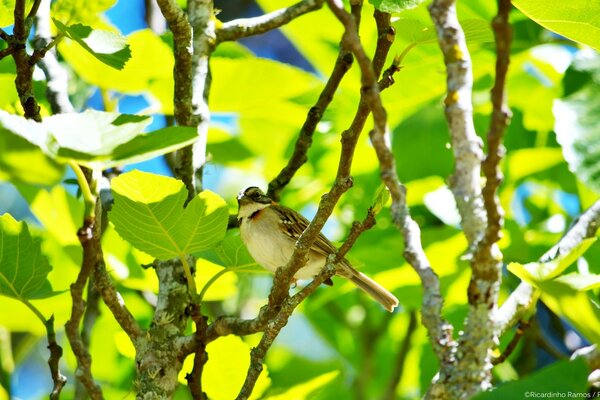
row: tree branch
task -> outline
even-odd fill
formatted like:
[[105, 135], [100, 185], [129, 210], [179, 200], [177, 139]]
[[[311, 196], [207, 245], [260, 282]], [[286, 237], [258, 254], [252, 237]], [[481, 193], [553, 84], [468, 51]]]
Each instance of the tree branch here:
[[35, 97], [33, 87], [33, 77], [34, 63], [31, 63], [30, 57], [26, 51], [26, 42], [30, 32], [32, 20], [30, 19], [25, 20], [25, 0], [16, 0], [14, 8], [14, 22], [13, 35], [9, 37], [8, 43], [9, 47], [13, 47], [12, 55], [15, 62], [17, 76], [15, 80], [15, 84], [20, 102], [24, 110], [24, 114], [25, 118], [41, 122], [40, 108]]
[[60, 358], [62, 357], [63, 351], [62, 347], [57, 343], [54, 325], [54, 315], [53, 315], [44, 322], [46, 328], [48, 341], [48, 347], [50, 354], [48, 361], [48, 363], [53, 383], [53, 388], [49, 398], [52, 400], [58, 400], [63, 387], [66, 383], [67, 379], [60, 371], [59, 366]]
[[512, 354], [527, 328], [529, 328], [531, 321], [529, 320], [520, 320], [513, 337], [503, 352], [499, 356], [492, 359], [492, 364], [497, 365], [502, 363]]
[[208, 355], [206, 351], [206, 342], [205, 337], [207, 329], [207, 318], [203, 316], [199, 305], [192, 304], [191, 318], [194, 322], [196, 326], [196, 330], [194, 334], [196, 346], [195, 350], [193, 368], [192, 370], [186, 377], [191, 394], [194, 399], [201, 400], [207, 400], [207, 396], [202, 389], [202, 377], [203, 369], [208, 359]]
[[287, 323], [295, 308], [310, 294], [325, 281], [330, 278], [335, 274], [335, 267], [330, 258], [327, 264], [321, 272], [310, 283], [294, 296], [289, 298], [282, 304], [281, 309], [275, 318], [267, 324], [265, 331], [259, 343], [251, 352], [251, 361], [246, 378], [236, 400], [244, 400], [248, 399], [252, 392], [255, 384], [262, 371], [264, 359], [273, 342], [281, 330]]
[[294, 19], [307, 13], [321, 8], [324, 0], [303, 0], [293, 5], [258, 17], [237, 19], [224, 23], [221, 28], [216, 31], [216, 40], [218, 44], [225, 41], [231, 41], [250, 36], [261, 34], [280, 27], [288, 23]]
[[[198, 0], [190, 1], [190, 21], [175, 0], [156, 0], [173, 34], [174, 44], [174, 112], [176, 121], [179, 125], [197, 127], [199, 140], [196, 145], [188, 146], [176, 152], [174, 174], [185, 183], [188, 193], [188, 202], [194, 197], [197, 191], [195, 176], [197, 171], [202, 167], [205, 159], [206, 132], [209, 116], [206, 101], [209, 85], [208, 59], [213, 48], [210, 43], [214, 43], [214, 23], [210, 19], [212, 15], [212, 2], [205, 0]], [[197, 146], [204, 147], [204, 152], [202, 149], [194, 150]]]
[[[598, 200], [586, 211], [581, 215], [557, 244], [550, 249], [540, 258], [539, 262], [547, 262], [561, 255], [567, 254], [584, 239], [594, 237], [600, 225], [600, 200]], [[510, 295], [501, 306], [496, 315], [497, 327], [501, 334], [505, 332], [526, 316], [531, 313], [536, 304], [537, 298], [534, 287], [522, 281], [517, 288]]]
[[83, 249], [83, 257], [81, 269], [76, 280], [70, 287], [71, 295], [73, 300], [72, 307], [71, 316], [65, 327], [66, 333], [77, 361], [76, 377], [84, 386], [92, 399], [103, 399], [102, 389], [94, 380], [92, 375], [91, 368], [92, 359], [82, 340], [79, 330], [80, 322], [85, 310], [85, 302], [83, 299], [83, 290], [98, 260], [98, 256], [95, 252], [93, 237], [94, 237], [94, 218], [86, 217], [82, 226], [77, 233]]
[[[406, 201], [406, 189], [399, 181], [394, 157], [385, 138], [385, 129], [374, 129], [370, 134], [371, 141], [375, 149], [380, 164], [382, 180], [390, 191], [392, 202], [391, 210], [394, 223], [402, 234], [405, 242], [404, 257], [415, 270], [420, 277], [423, 287], [422, 323], [428, 329], [434, 350], [440, 359], [452, 359], [451, 343], [452, 345], [452, 326], [441, 318], [443, 303], [443, 299], [440, 293], [440, 286], [438, 277], [432, 269], [422, 247], [419, 227], [410, 216]], [[385, 128], [385, 119], [383, 124]]]
[[307, 154], [308, 150], [312, 144], [312, 138], [318, 123], [332, 100], [335, 93], [342, 79], [351, 66], [353, 61], [352, 54], [341, 48], [332, 72], [315, 105], [310, 108], [305, 121], [301, 129], [292, 154], [287, 164], [269, 184], [267, 195], [278, 202], [281, 190], [287, 185], [295, 174], [307, 160]]
[[[300, 132], [294, 147], [294, 151], [287, 164], [273, 180], [269, 183], [267, 195], [278, 202], [281, 190], [288, 184], [295, 174], [307, 160], [307, 154], [308, 150], [312, 144], [312, 138], [318, 123], [320, 122], [325, 111], [328, 107], [342, 79], [350, 68], [353, 62], [352, 54], [342, 43], [334, 67], [316, 103], [309, 111]], [[362, 1], [352, 5], [351, 12], [359, 24], [362, 7]]]
[[471, 96], [472, 86], [472, 69], [470, 57], [466, 43], [465, 36], [456, 14], [455, 0], [434, 0], [429, 7], [429, 11], [437, 31], [438, 41], [443, 54], [447, 73], [447, 94], [444, 101], [446, 117], [450, 131], [455, 163], [455, 170], [450, 179], [450, 187], [454, 195], [462, 220], [461, 225], [472, 250], [482, 237], [486, 227], [486, 217], [481, 196], [480, 173], [480, 166], [482, 158], [481, 140], [476, 134], [473, 121]]
[[[42, 70], [46, 78], [46, 96], [51, 108], [53, 114], [73, 112], [74, 108], [69, 98], [68, 91], [68, 76], [67, 72], [60, 64], [57, 58], [55, 49], [53, 48], [44, 54], [42, 58], [38, 61], [38, 65]], [[42, 0], [39, 7], [40, 9], [36, 14], [35, 22], [36, 42], [43, 48], [47, 48], [52, 41], [50, 26], [50, 0]]]

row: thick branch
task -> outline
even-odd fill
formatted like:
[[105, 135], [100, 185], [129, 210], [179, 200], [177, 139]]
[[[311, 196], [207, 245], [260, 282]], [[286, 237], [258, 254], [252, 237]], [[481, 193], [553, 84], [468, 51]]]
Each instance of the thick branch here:
[[[455, 362], [442, 364], [439, 377], [430, 392], [431, 396], [439, 395], [441, 390], [448, 397], [471, 396], [491, 387], [491, 368], [490, 349], [494, 348], [497, 335], [491, 310], [496, 307], [501, 276], [502, 256], [495, 244], [502, 223], [495, 195], [499, 182], [496, 169], [502, 152], [500, 148], [501, 138], [505, 123], [492, 132], [490, 147], [490, 158], [486, 162], [488, 181], [487, 203], [484, 207], [480, 184], [481, 142], [474, 129], [471, 100], [472, 82], [472, 68], [464, 33], [457, 19], [455, 0], [434, 0], [429, 10], [437, 31], [439, 44], [443, 54], [446, 67], [448, 92], [445, 101], [445, 111], [451, 135], [455, 162], [455, 170], [450, 183], [462, 220], [462, 226], [469, 243], [470, 251], [478, 249], [471, 261], [472, 276], [468, 290], [469, 310], [464, 331], [459, 340], [459, 350]], [[502, 67], [497, 72], [496, 90], [502, 94], [507, 63], [503, 64], [506, 54], [500, 53]], [[509, 47], [504, 37], [496, 36], [501, 46]], [[487, 215], [495, 218], [488, 227]], [[501, 6], [499, 10], [502, 20], [505, 10]], [[500, 109], [505, 98], [501, 95], [499, 105]], [[489, 241], [483, 238], [488, 232]]]
[[[40, 108], [34, 95], [33, 84], [33, 75], [34, 65], [26, 51], [26, 42], [30, 32], [32, 18], [25, 19], [25, 0], [16, 0], [14, 11], [14, 22], [13, 35], [8, 37], [8, 43], [9, 47], [13, 47], [12, 55], [15, 62], [17, 76], [15, 80], [15, 84], [24, 113], [25, 118], [32, 119], [41, 123]], [[36, 1], [35, 7], [39, 6], [39, 2]]]
[[445, 112], [450, 132], [455, 164], [455, 170], [450, 179], [450, 187], [454, 195], [462, 220], [461, 224], [471, 248], [482, 238], [486, 225], [486, 216], [481, 197], [480, 174], [480, 166], [482, 158], [481, 140], [476, 134], [473, 121], [471, 96], [472, 86], [472, 69], [470, 57], [466, 44], [465, 36], [456, 14], [455, 0], [435, 0], [429, 7], [430, 14], [437, 31], [438, 41], [443, 54], [447, 73], [447, 94], [445, 100]]
[[[60, 64], [57, 58], [55, 50], [51, 49], [38, 61], [38, 65], [42, 70], [46, 78], [46, 95], [47, 99], [50, 104], [53, 114], [73, 112], [74, 108], [69, 98], [68, 91], [68, 76], [67, 72]], [[42, 0], [35, 20], [36, 42], [43, 48], [47, 48], [52, 41], [50, 26], [50, 0]]]
[[[545, 253], [539, 260], [541, 262], [547, 262], [559, 256], [567, 254], [584, 239], [594, 237], [600, 225], [600, 200], [598, 200], [584, 213], [577, 220], [559, 242]], [[497, 313], [496, 318], [498, 329], [501, 334], [505, 332], [517, 323], [521, 319], [531, 313], [537, 300], [534, 288], [525, 282], [521, 282], [515, 291], [513, 291], [500, 308]]]
[[[190, 21], [175, 0], [156, 0], [173, 34], [174, 42], [174, 112], [176, 121], [179, 125], [198, 127], [199, 131], [199, 143], [205, 147], [206, 140], [204, 128], [207, 123], [208, 108], [203, 98], [205, 94], [206, 82], [209, 78], [208, 73], [208, 58], [211, 50], [204, 45], [209, 43], [203, 28], [211, 26], [214, 34], [214, 24], [210, 20], [212, 13], [212, 2], [198, 0], [190, 2]], [[194, 151], [193, 146], [189, 146], [176, 152], [174, 172], [175, 176], [183, 181], [188, 191], [188, 202], [196, 195], [195, 170], [200, 168], [204, 161], [205, 151]], [[193, 157], [199, 157], [198, 161]], [[199, 126], [202, 121], [203, 126]]]
[[307, 13], [321, 8], [324, 0], [304, 0], [293, 5], [258, 17], [238, 19], [226, 22], [222, 26], [216, 33], [216, 42], [231, 41], [250, 36], [261, 34], [280, 27], [288, 23], [294, 19]]

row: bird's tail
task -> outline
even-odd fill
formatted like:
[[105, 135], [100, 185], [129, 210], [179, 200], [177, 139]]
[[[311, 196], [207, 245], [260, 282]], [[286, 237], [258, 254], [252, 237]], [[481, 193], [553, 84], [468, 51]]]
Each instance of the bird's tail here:
[[353, 273], [346, 277], [359, 288], [365, 292], [375, 300], [381, 304], [384, 308], [392, 313], [394, 309], [399, 303], [398, 299], [391, 293], [376, 282], [361, 272], [352, 269]]

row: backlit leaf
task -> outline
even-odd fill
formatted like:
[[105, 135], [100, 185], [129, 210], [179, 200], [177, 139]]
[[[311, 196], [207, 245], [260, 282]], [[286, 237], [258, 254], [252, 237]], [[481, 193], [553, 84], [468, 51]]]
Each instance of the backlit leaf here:
[[227, 206], [219, 196], [207, 190], [200, 193], [184, 208], [187, 191], [181, 181], [171, 178], [134, 170], [112, 180], [112, 187], [115, 203], [110, 214], [111, 220], [119, 234], [137, 248], [159, 259], [168, 259], [205, 250], [217, 243], [224, 237], [228, 217]]
[[32, 238], [25, 223], [16, 221], [10, 214], [0, 215], [0, 294], [20, 300], [26, 300], [43, 298], [55, 295], [46, 276], [52, 269], [46, 258], [41, 252], [40, 241]]

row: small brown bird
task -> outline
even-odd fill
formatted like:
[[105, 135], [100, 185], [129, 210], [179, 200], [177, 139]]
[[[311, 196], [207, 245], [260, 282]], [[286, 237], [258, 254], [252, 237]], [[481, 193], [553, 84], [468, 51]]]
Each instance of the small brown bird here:
[[[252, 186], [239, 193], [238, 198], [239, 211], [238, 216], [240, 223], [241, 237], [253, 258], [267, 270], [274, 272], [280, 267], [286, 265], [294, 252], [296, 242], [310, 222], [300, 214], [289, 208], [274, 202], [257, 187]], [[344, 257], [336, 266], [336, 274], [348, 279], [379, 303], [387, 310], [391, 312], [398, 304], [398, 299], [383, 287], [362, 273], [354, 269]], [[310, 279], [319, 273], [325, 265], [328, 256], [337, 250], [324, 235], [320, 234], [310, 249], [307, 263], [295, 275], [295, 279]]]

